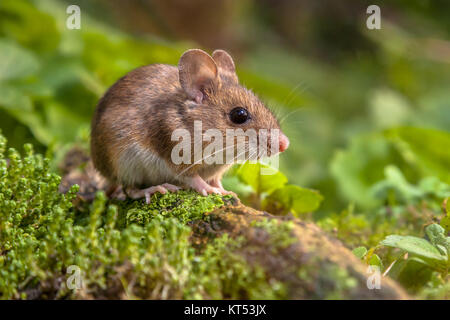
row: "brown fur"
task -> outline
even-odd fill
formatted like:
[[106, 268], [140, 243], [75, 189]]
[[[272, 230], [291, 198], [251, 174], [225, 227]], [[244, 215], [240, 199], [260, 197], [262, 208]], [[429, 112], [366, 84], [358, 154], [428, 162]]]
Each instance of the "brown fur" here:
[[[177, 173], [188, 168], [186, 164], [176, 165], [171, 162], [171, 150], [178, 143], [171, 140], [171, 133], [178, 128], [184, 128], [190, 131], [193, 137], [193, 124], [195, 120], [202, 120], [203, 131], [212, 128], [220, 129], [224, 135], [227, 128], [258, 129], [279, 129], [279, 124], [274, 116], [257, 97], [253, 92], [239, 85], [231, 57], [223, 51], [216, 51], [213, 55], [217, 64], [215, 74], [209, 61], [206, 67], [200, 62], [193, 67], [181, 65], [181, 59], [179, 68], [170, 65], [156, 64], [141, 67], [130, 72], [115, 83], [100, 100], [92, 120], [91, 137], [91, 151], [94, 164], [101, 174], [113, 182], [122, 183], [117, 175], [119, 156], [133, 141], [140, 146], [157, 154]], [[215, 176], [222, 175], [228, 166], [210, 166], [203, 164], [193, 166], [182, 175], [191, 176], [197, 173], [205, 179], [211, 179]], [[251, 119], [246, 123], [239, 125], [232, 123], [228, 115], [231, 110], [238, 106], [246, 108], [251, 113]], [[194, 70], [198, 73], [190, 73], [188, 78], [182, 75], [179, 70]], [[195, 93], [204, 97], [200, 104], [195, 104]], [[205, 55], [201, 50], [195, 54]], [[195, 55], [187, 60], [196, 59]], [[206, 75], [199, 78], [197, 74]], [[210, 68], [205, 70], [200, 68]]]

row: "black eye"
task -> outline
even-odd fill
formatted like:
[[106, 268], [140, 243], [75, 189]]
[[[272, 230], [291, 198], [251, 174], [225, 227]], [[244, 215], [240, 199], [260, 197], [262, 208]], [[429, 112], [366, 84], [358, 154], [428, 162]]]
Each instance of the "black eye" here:
[[239, 107], [235, 107], [237, 108], [232, 109], [229, 115], [232, 122], [238, 124], [242, 124], [246, 122], [250, 117], [249, 113], [245, 108]]

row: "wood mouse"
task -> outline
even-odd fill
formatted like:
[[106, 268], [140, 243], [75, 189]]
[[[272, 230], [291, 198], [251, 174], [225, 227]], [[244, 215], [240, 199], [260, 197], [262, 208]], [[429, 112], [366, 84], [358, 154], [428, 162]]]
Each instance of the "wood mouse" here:
[[[217, 129], [226, 140], [227, 129], [253, 130], [260, 132], [276, 129], [280, 132], [276, 140], [270, 133], [266, 142], [257, 137], [259, 142], [266, 143], [269, 150], [275, 146], [281, 152], [288, 148], [289, 140], [281, 131], [279, 123], [274, 115], [253, 92], [240, 85], [236, 73], [234, 61], [228, 53], [222, 50], [215, 50], [211, 56], [200, 49], [191, 49], [183, 53], [177, 66], [154, 64], [140, 67], [128, 73], [109, 88], [99, 102], [92, 120], [91, 131], [91, 153], [95, 168], [113, 185], [121, 185], [126, 194], [132, 198], [145, 197], [148, 204], [151, 194], [158, 192], [176, 191], [182, 188], [191, 188], [205, 196], [211, 193], [226, 194], [230, 193], [222, 188], [221, 178], [232, 163], [215, 163], [211, 164], [195, 161], [188, 163], [173, 163], [173, 149], [179, 142], [173, 140], [173, 132], [177, 129], [182, 129], [195, 135], [194, 125], [196, 121], [202, 124], [201, 135], [211, 129]], [[245, 157], [249, 158], [248, 139], [244, 137]], [[233, 145], [231, 149], [236, 149], [237, 137], [232, 139]], [[204, 141], [200, 141], [203, 148], [208, 144]]]

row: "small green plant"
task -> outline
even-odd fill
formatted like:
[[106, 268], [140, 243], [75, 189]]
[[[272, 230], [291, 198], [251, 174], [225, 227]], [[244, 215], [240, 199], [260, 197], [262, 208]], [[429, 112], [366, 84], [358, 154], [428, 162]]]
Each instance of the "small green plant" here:
[[426, 227], [425, 232], [428, 239], [410, 236], [390, 235], [379, 244], [386, 246], [397, 248], [411, 255], [410, 259], [423, 264], [436, 271], [440, 272], [444, 275], [447, 275], [450, 265], [450, 237], [445, 236], [445, 231], [439, 224], [432, 224]]
[[388, 274], [399, 281], [404, 286], [414, 292], [419, 292], [420, 289], [427, 289], [420, 294], [427, 296], [433, 296], [436, 298], [447, 298], [450, 292], [448, 285], [448, 273], [450, 265], [450, 237], [446, 236], [445, 231], [439, 224], [432, 224], [426, 227], [425, 232], [427, 239], [411, 236], [390, 235], [380, 242], [380, 245], [394, 248], [401, 250], [401, 255], [391, 263], [391, 267]]
[[[448, 257], [448, 211], [447, 206], [450, 193], [450, 186], [446, 183], [435, 177], [430, 176], [419, 179], [415, 184], [409, 182], [403, 173], [397, 166], [389, 165], [384, 168], [384, 177], [368, 188], [371, 197], [381, 204], [366, 213], [355, 213], [355, 206], [350, 205], [347, 210], [318, 219], [318, 225], [325, 229], [332, 232], [349, 245], [356, 247], [353, 251], [355, 255], [368, 265], [376, 265], [386, 274], [400, 282], [406, 288], [419, 296], [427, 298], [445, 298], [449, 296], [448, 275], [449, 262]], [[425, 231], [426, 240], [420, 236], [420, 229]], [[445, 216], [440, 216], [443, 209]]]
[[[284, 215], [290, 212], [297, 216], [317, 210], [323, 200], [323, 196], [317, 191], [286, 183], [288, 180], [284, 174], [279, 171], [264, 164], [247, 162], [238, 167], [235, 173], [241, 183], [250, 186], [253, 191], [249, 198], [256, 207], [260, 207], [274, 214]], [[266, 174], [261, 173], [265, 171]]]
[[363, 246], [353, 249], [352, 251], [355, 255], [356, 256], [368, 265], [373, 265], [378, 267], [383, 270], [383, 265], [382, 261], [378, 255], [374, 253], [375, 249], [376, 248], [372, 248], [368, 250], [367, 249], [367, 248]]

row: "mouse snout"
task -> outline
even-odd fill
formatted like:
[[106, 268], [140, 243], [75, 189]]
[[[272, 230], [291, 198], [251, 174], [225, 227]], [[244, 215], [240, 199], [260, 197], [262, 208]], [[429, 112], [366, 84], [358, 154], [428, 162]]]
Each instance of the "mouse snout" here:
[[279, 137], [279, 151], [282, 152], [286, 150], [288, 148], [289, 144], [289, 139], [285, 135], [281, 133], [281, 135]]

